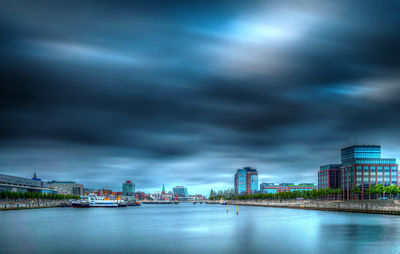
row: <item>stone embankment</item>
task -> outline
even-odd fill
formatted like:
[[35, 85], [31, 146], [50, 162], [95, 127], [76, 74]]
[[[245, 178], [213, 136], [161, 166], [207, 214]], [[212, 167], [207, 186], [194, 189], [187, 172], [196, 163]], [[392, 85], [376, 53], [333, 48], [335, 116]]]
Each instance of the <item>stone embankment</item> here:
[[29, 209], [44, 208], [63, 207], [69, 207], [71, 202], [67, 201], [40, 201], [38, 202], [0, 202], [0, 210], [10, 210]]
[[[302, 201], [294, 200], [281, 200], [283, 201], [275, 200], [271, 201], [263, 200], [226, 200], [227, 204], [231, 205], [252, 206], [275, 207], [281, 208], [304, 209], [317, 210], [332, 211], [349, 212], [364, 213], [383, 214], [400, 215], [400, 200], [369, 200], [337, 201], [333, 201], [323, 200], [319, 201], [315, 200], [306, 200]], [[207, 201], [208, 204], [218, 204], [218, 201]]]

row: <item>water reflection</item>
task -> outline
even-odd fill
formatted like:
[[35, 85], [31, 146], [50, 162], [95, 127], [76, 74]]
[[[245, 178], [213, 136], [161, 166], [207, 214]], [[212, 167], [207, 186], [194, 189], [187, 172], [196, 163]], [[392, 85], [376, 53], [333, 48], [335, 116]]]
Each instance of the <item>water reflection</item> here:
[[230, 207], [230, 212], [226, 214], [226, 206], [214, 205], [204, 205], [181, 204], [177, 205], [144, 205], [140, 207], [131, 207], [124, 209], [78, 209], [62, 208], [12, 211], [0, 212], [0, 227], [1, 253], [115, 253], [119, 252], [132, 253], [247, 253], [329, 253], [351, 254], [364, 253], [399, 253], [400, 233], [400, 217], [394, 216], [358, 214], [258, 207], [239, 207], [239, 215], [236, 215], [236, 207]]

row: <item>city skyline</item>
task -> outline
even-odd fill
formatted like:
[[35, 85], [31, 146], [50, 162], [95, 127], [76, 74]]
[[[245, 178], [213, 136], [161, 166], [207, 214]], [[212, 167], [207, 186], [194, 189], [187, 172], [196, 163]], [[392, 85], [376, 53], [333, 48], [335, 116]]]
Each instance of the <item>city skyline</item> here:
[[28, 1], [7, 1], [0, 4], [1, 61], [0, 110], [0, 173], [28, 177], [36, 172], [40, 178], [48, 180], [71, 180], [92, 188], [119, 189], [128, 178], [136, 184], [136, 189], [147, 192], [159, 190], [164, 183], [171, 188], [182, 185], [190, 188], [190, 193], [208, 194], [210, 189], [221, 190], [233, 187], [233, 175], [237, 168], [250, 167], [258, 169], [260, 182], [318, 183], [317, 172], [321, 166], [340, 161], [339, 149], [354, 144], [380, 144], [383, 158], [400, 159], [399, 105], [400, 87], [398, 47], [400, 40], [399, 1], [389, 1], [379, 4], [373, 1], [344, 1], [324, 2], [313, 0], [292, 3], [261, 1], [241, 3], [229, 1], [205, 1], [197, 2], [177, 1], [173, 4], [162, 2], [83, 2], [65, 3], [50, 1], [35, 3]]

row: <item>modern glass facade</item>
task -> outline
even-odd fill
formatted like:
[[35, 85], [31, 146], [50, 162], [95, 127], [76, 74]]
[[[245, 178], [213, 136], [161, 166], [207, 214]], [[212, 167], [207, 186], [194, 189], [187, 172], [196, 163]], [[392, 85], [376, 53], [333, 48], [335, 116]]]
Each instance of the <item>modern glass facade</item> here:
[[345, 148], [341, 149], [341, 158], [342, 164], [354, 163], [353, 162], [354, 160], [359, 159], [380, 159], [381, 157], [381, 147], [376, 145], [366, 145], [360, 146], [356, 145], [358, 146], [352, 146]]
[[336, 189], [340, 187], [340, 179], [339, 181], [340, 173], [340, 164], [329, 164], [327, 165], [321, 166], [319, 171], [318, 174], [318, 189], [325, 189], [327, 188]]
[[258, 173], [256, 169], [253, 169], [249, 167], [246, 167], [241, 169], [237, 169], [234, 180], [235, 190], [235, 194], [238, 195], [257, 193], [258, 189]]
[[398, 165], [395, 158], [381, 158], [381, 147], [376, 145], [357, 145], [341, 149], [341, 155], [342, 165], [332, 164], [321, 166], [320, 170], [318, 173], [318, 183], [320, 190], [329, 187], [334, 189], [337, 188], [341, 188], [343, 192], [343, 199], [350, 199], [354, 197], [353, 188], [358, 187], [361, 191], [361, 197], [362, 199], [366, 197], [365, 190], [369, 188], [372, 185], [381, 184], [385, 186], [394, 185], [398, 186]]
[[395, 163], [389, 164], [379, 163], [379, 160], [374, 160], [378, 163], [370, 164], [350, 164], [342, 166], [340, 171], [341, 179], [341, 184], [344, 196], [344, 198], [350, 199], [352, 196], [352, 189], [357, 186], [361, 191], [361, 197], [364, 198], [365, 196], [365, 190], [369, 188], [370, 185], [375, 185], [380, 184], [384, 186], [394, 185], [398, 186], [398, 166], [395, 162], [395, 158], [390, 160]]
[[130, 181], [126, 181], [125, 184], [124, 182], [122, 188], [123, 192], [123, 196], [134, 196], [135, 194], [135, 184]]
[[188, 197], [189, 195], [188, 196], [188, 191], [186, 187], [182, 186], [177, 186], [173, 188], [173, 193], [179, 197]]

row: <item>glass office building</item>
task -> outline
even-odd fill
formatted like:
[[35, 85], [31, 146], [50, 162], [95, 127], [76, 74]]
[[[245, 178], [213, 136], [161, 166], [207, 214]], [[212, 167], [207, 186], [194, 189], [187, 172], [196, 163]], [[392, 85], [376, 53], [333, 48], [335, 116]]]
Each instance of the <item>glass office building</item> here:
[[188, 197], [189, 195], [188, 196], [188, 191], [186, 187], [182, 186], [177, 186], [173, 188], [173, 193], [179, 197]]
[[341, 149], [341, 160], [342, 164], [352, 163], [354, 160], [359, 159], [380, 159], [381, 157], [381, 147], [377, 145], [354, 145], [356, 146], [352, 146]]
[[321, 166], [319, 171], [318, 174], [318, 189], [324, 189], [328, 188], [332, 189], [336, 189], [340, 187], [340, 168], [341, 164], [330, 164], [322, 166]]
[[[326, 188], [334, 185], [330, 183], [336, 183], [337, 179], [339, 180], [339, 188], [341, 188], [343, 192], [343, 199], [350, 199], [354, 198], [353, 188], [358, 187], [361, 191], [361, 197], [362, 199], [366, 198], [365, 190], [369, 188], [372, 185], [382, 184], [384, 186], [394, 185], [398, 186], [398, 165], [395, 158], [381, 158], [381, 147], [377, 145], [356, 145], [341, 149], [341, 158], [342, 164], [340, 164], [339, 177], [337, 178], [337, 164], [332, 164], [321, 167], [318, 176], [319, 188]], [[335, 173], [325, 173], [330, 171]]]
[[122, 188], [123, 192], [123, 196], [134, 196], [135, 194], [135, 184], [131, 181], [127, 181], [124, 183], [123, 184]]
[[245, 167], [241, 169], [237, 169], [234, 179], [235, 193], [237, 195], [246, 195], [256, 193], [258, 192], [258, 173], [256, 169], [253, 169], [249, 167]]

